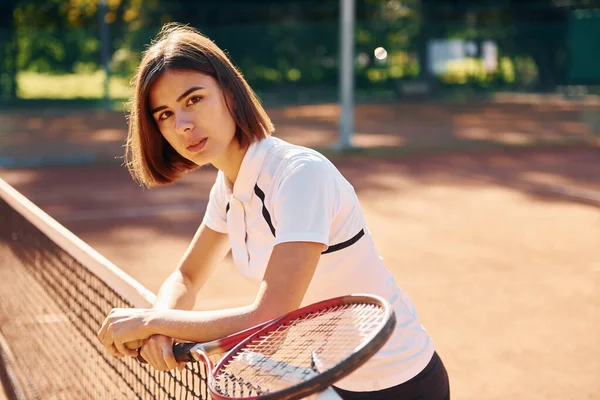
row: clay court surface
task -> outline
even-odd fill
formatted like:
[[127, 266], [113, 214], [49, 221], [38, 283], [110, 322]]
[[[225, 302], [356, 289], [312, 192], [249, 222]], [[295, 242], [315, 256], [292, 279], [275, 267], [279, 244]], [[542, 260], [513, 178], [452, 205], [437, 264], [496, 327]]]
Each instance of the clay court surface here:
[[[334, 156], [330, 157], [354, 186], [362, 202], [370, 230], [385, 261], [399, 283], [415, 301], [423, 323], [430, 332], [449, 371], [453, 399], [599, 399], [600, 384], [600, 150], [594, 145], [545, 146], [536, 148], [468, 150], [456, 144], [471, 143], [473, 139], [499, 143], [578, 138], [592, 133], [581, 121], [581, 113], [569, 103], [543, 105], [529, 104], [448, 106], [436, 104], [381, 106], [364, 106], [358, 109], [357, 142], [365, 146], [428, 145], [445, 144], [447, 151], [428, 154], [386, 153], [386, 157], [370, 155]], [[0, 176], [132, 276], [154, 292], [177, 263], [200, 221], [215, 174], [212, 168], [197, 170], [170, 187], [144, 190], [134, 185], [125, 169], [113, 161], [81, 165], [2, 169]], [[99, 161], [113, 159], [125, 131], [123, 115], [90, 114], [86, 115], [28, 116], [20, 122], [16, 115], [2, 115], [4, 127], [23, 135], [9, 142], [12, 154], [22, 157], [94, 151]], [[299, 143], [320, 147], [330, 145], [334, 139], [337, 108], [333, 106], [310, 106], [271, 110], [280, 136]], [[198, 308], [215, 308], [245, 304], [253, 300], [255, 288], [238, 276], [228, 258], [203, 290], [198, 300]], [[25, 141], [37, 137], [39, 145], [24, 146]], [[39, 143], [53, 143], [44, 149]]]

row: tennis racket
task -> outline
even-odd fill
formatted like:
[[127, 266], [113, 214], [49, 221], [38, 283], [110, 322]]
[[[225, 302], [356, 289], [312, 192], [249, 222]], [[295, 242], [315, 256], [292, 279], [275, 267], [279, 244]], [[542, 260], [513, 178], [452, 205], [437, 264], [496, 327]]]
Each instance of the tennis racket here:
[[[208, 388], [212, 399], [218, 400], [233, 399], [290, 400], [303, 398], [316, 393], [326, 392], [331, 385], [352, 372], [365, 362], [385, 344], [395, 327], [396, 317], [389, 303], [380, 297], [371, 295], [349, 295], [326, 300], [298, 309], [278, 318], [221, 339], [205, 343], [175, 343], [174, 354], [177, 362], [203, 361], [208, 369]], [[215, 366], [210, 357], [214, 355], [226, 353]], [[140, 356], [140, 362], [145, 362]]]

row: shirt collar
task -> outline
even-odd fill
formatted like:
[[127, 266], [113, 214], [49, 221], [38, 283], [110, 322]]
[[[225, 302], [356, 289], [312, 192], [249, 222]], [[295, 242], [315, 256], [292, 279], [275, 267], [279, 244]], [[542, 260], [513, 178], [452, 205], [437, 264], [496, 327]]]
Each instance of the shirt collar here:
[[272, 137], [269, 136], [261, 140], [251, 143], [243, 159], [232, 191], [230, 180], [224, 177], [226, 184], [228, 195], [232, 195], [237, 199], [248, 204], [251, 198], [266, 156], [269, 151], [275, 144]]

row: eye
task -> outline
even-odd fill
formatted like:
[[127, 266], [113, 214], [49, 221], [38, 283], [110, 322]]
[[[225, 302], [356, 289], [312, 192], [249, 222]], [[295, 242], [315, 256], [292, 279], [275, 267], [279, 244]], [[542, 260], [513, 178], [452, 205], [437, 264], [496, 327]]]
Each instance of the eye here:
[[194, 96], [190, 98], [187, 103], [187, 106], [190, 106], [195, 104], [199, 102], [202, 98], [202, 96]]
[[170, 117], [172, 114], [172, 112], [168, 111], [164, 111], [166, 112], [161, 113], [158, 118], [159, 121], [163, 121]]

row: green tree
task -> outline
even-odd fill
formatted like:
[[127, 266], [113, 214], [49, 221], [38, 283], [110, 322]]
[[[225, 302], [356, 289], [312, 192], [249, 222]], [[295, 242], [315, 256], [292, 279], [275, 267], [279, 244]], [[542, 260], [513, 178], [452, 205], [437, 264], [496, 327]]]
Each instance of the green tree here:
[[565, 64], [567, 48], [567, 23], [569, 8], [556, 6], [554, 1], [546, 0], [537, 0], [526, 3], [528, 7], [515, 0], [508, 1], [510, 21], [516, 32], [513, 39], [516, 44], [514, 51], [519, 55], [528, 55], [534, 60], [538, 74], [538, 81], [537, 90], [553, 90], [555, 85], [561, 81], [565, 73]]
[[16, 75], [17, 69], [16, 65], [17, 51], [16, 39], [13, 14], [19, 0], [5, 0], [0, 3], [0, 100], [14, 100], [17, 96], [17, 86]]

